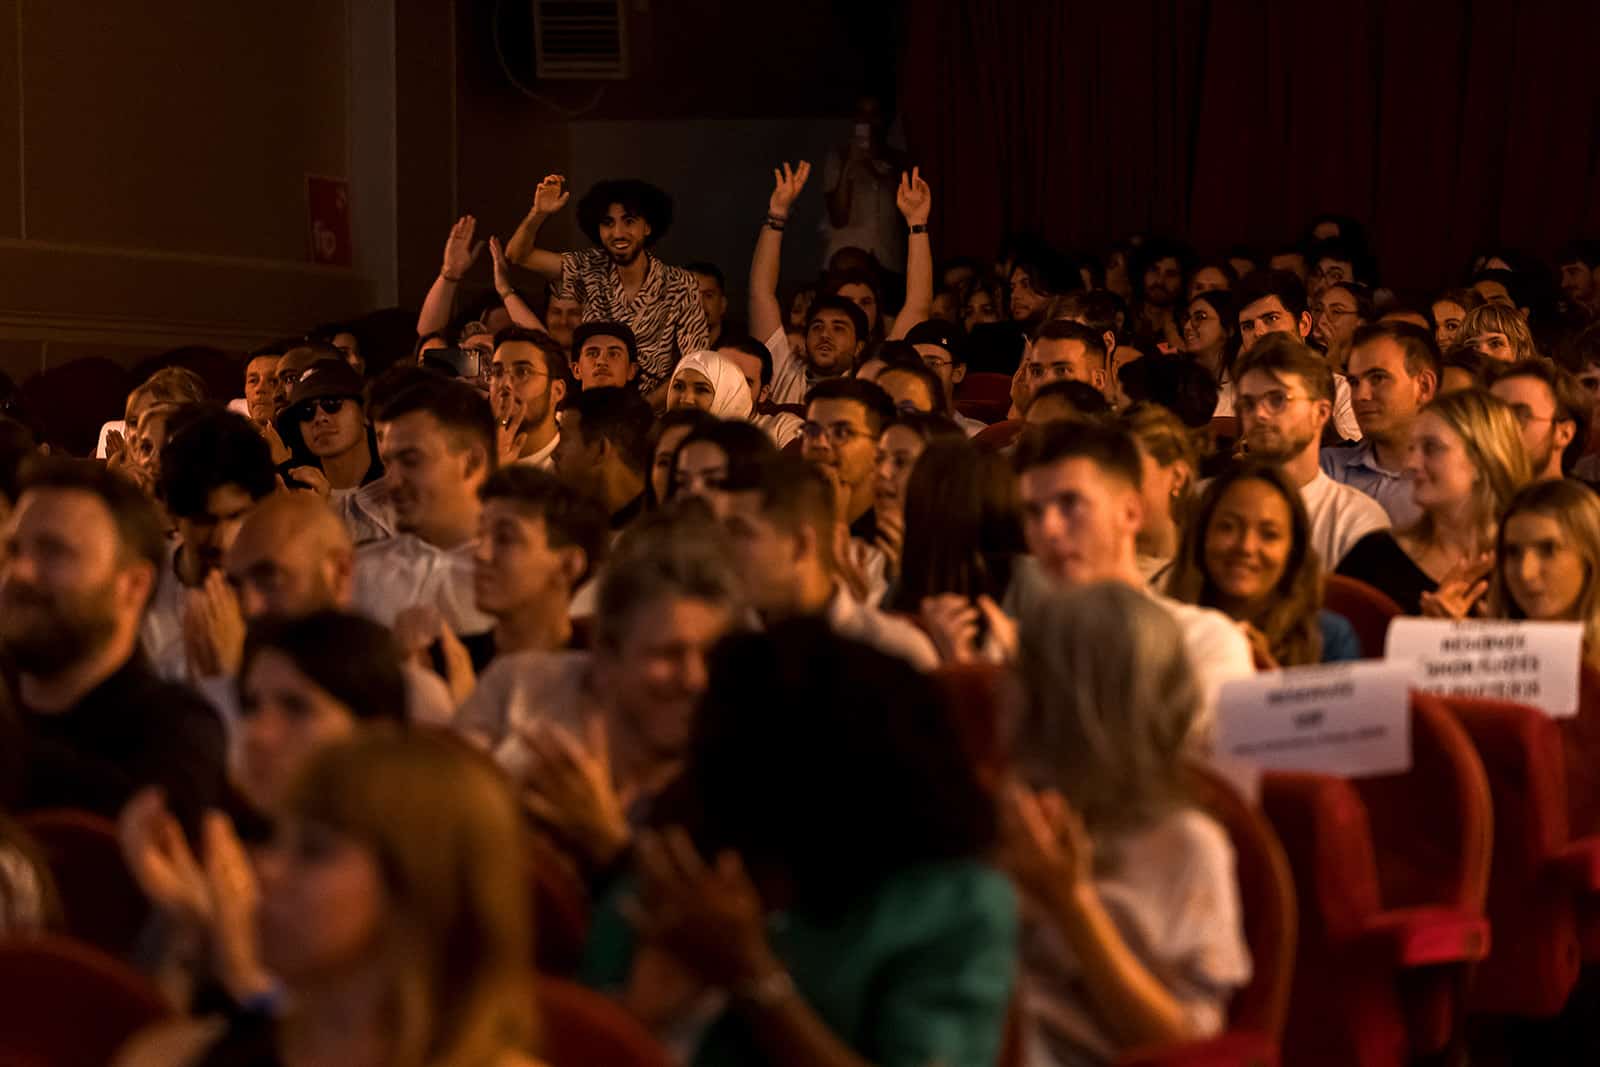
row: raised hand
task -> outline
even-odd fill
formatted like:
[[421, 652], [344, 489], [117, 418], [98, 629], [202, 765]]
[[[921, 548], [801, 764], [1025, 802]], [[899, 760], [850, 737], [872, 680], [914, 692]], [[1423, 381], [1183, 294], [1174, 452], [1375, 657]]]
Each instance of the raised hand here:
[[527, 438], [527, 433], [521, 430], [524, 402], [508, 391], [497, 391], [491, 398], [491, 407], [496, 420], [496, 441], [499, 463], [503, 466], [513, 463], [520, 457]]
[[569, 730], [541, 720], [525, 723], [518, 732], [532, 757], [525, 778], [524, 802], [530, 812], [581, 853], [594, 867], [604, 867], [626, 848], [631, 835], [626, 816], [627, 799], [615, 786], [609, 751], [608, 733], [602, 719], [592, 715], [585, 724], [585, 739], [581, 743]]
[[391, 628], [403, 657], [424, 669], [432, 669], [429, 650], [433, 642], [440, 639], [444, 621], [437, 608], [428, 604], [417, 604], [400, 611], [395, 618]]
[[1424, 592], [1419, 600], [1424, 617], [1462, 619], [1472, 613], [1488, 590], [1487, 576], [1493, 565], [1493, 555], [1486, 554], [1477, 558], [1463, 561], [1454, 567], [1442, 577], [1435, 592]]
[[192, 671], [199, 677], [235, 677], [241, 664], [246, 627], [236, 596], [221, 570], [211, 570], [199, 588], [185, 591], [182, 628], [187, 658]]
[[511, 280], [503, 246], [497, 236], [489, 236], [488, 243], [491, 255], [496, 292], [502, 294], [514, 290], [515, 286]]
[[711, 986], [732, 989], [780, 969], [766, 938], [763, 904], [737, 853], [722, 852], [708, 865], [682, 828], [672, 827], [663, 833], [643, 832], [636, 851], [643, 889], [635, 922], [643, 939], [659, 945]]
[[323, 471], [318, 467], [308, 465], [292, 468], [289, 473], [292, 478], [307, 487], [305, 491], [312, 492], [325, 501], [330, 497], [331, 487]]
[[914, 167], [908, 176], [903, 172], [896, 198], [897, 206], [909, 225], [926, 225], [931, 211], [931, 191], [925, 181], [920, 176], [920, 168]]
[[476, 224], [475, 216], [467, 215], [460, 218], [453, 226], [445, 246], [441, 273], [449, 280], [458, 281], [476, 262], [483, 248], [483, 242], [474, 243]]
[[546, 216], [555, 214], [566, 204], [571, 195], [565, 188], [565, 178], [557, 173], [546, 176], [535, 189], [533, 212]]
[[779, 168], [774, 169], [775, 186], [769, 201], [769, 214], [778, 218], [787, 218], [792, 206], [808, 180], [811, 169], [810, 162], [802, 160], [795, 167], [786, 162]]
[[162, 791], [157, 787], [147, 787], [136, 793], [118, 816], [118, 835], [122, 854], [129, 871], [147, 898], [160, 910], [176, 920], [201, 926], [209, 924], [212, 914], [209, 886], [204, 872], [189, 846], [178, 822], [167, 808]]
[[922, 599], [920, 606], [920, 621], [933, 640], [942, 661], [946, 663], [968, 663], [979, 659], [977, 643], [980, 612], [970, 599], [959, 594], [940, 594]]
[[1093, 846], [1082, 820], [1059, 794], [1052, 791], [1036, 793], [1020, 783], [1013, 782], [1001, 793], [1000, 800], [1001, 862], [1025, 892], [1043, 901], [1055, 900], [1092, 882]]
[[212, 955], [218, 978], [237, 1004], [275, 988], [275, 982], [261, 961], [257, 924], [260, 896], [259, 884], [253, 867], [228, 818], [220, 812], [212, 811], [206, 814], [203, 829], [205, 848], [205, 877], [213, 907], [211, 930]]

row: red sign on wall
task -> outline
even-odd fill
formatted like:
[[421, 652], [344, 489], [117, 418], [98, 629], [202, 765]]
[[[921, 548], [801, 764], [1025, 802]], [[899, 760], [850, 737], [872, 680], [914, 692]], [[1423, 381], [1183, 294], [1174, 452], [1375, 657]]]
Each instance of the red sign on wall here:
[[353, 261], [348, 182], [344, 179], [307, 175], [308, 233], [308, 254], [311, 261], [319, 264], [343, 267], [351, 267]]

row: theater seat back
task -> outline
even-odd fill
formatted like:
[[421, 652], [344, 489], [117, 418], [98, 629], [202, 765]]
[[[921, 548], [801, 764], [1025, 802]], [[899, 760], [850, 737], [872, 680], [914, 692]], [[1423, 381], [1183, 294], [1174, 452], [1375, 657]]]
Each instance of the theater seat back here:
[[66, 809], [33, 813], [20, 817], [18, 823], [31, 836], [51, 871], [60, 905], [63, 929], [74, 937], [119, 957], [127, 958], [133, 952], [151, 907], [124, 863], [115, 825], [100, 814]]
[[672, 1063], [664, 1048], [624, 1009], [603, 995], [561, 979], [539, 976], [536, 987], [542, 1059], [552, 1067], [671, 1067]]
[[121, 961], [78, 941], [52, 934], [0, 941], [0, 1064], [82, 1065], [105, 1064], [135, 1032], [169, 1018], [172, 1012], [153, 984]]
[[1568, 882], [1552, 875], [1552, 862], [1568, 841], [1565, 774], [1559, 729], [1555, 721], [1536, 709], [1508, 702], [1454, 697], [1443, 701], [1473, 741], [1485, 769], [1491, 790], [1495, 830], [1487, 908], [1493, 932], [1491, 952], [1475, 973], [1470, 1004], [1475, 1012], [1543, 1018], [1560, 1013], [1576, 980], [1581, 965], [1573, 889]]
[[1244, 930], [1253, 965], [1250, 982], [1236, 993], [1229, 1007], [1230, 1028], [1252, 1031], [1278, 1038], [1286, 1025], [1294, 969], [1298, 923], [1294, 882], [1284, 850], [1262, 812], [1250, 804], [1216, 772], [1198, 763], [1188, 767], [1188, 782], [1193, 800], [1225, 829], [1234, 850]]
[[1363, 658], [1383, 658], [1385, 641], [1390, 622], [1402, 612], [1399, 605], [1381, 591], [1362, 581], [1336, 574], [1330, 574], [1325, 577], [1324, 608], [1343, 616], [1351, 623], [1361, 645]]

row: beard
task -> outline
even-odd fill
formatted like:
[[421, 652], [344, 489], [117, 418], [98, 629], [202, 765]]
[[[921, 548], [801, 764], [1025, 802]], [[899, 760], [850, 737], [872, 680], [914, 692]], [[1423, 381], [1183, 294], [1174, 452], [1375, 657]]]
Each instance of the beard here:
[[615, 265], [619, 267], [627, 267], [635, 263], [643, 251], [643, 245], [630, 245], [629, 251], [620, 252], [608, 245], [605, 249]]
[[12, 581], [0, 595], [0, 645], [23, 674], [46, 678], [57, 676], [103, 646], [112, 638], [116, 628], [110, 583], [80, 592], [56, 597], [30, 584]]
[[1289, 429], [1274, 428], [1265, 432], [1258, 427], [1245, 436], [1249, 457], [1275, 463], [1284, 462], [1300, 454], [1313, 441], [1310, 432], [1294, 432]]

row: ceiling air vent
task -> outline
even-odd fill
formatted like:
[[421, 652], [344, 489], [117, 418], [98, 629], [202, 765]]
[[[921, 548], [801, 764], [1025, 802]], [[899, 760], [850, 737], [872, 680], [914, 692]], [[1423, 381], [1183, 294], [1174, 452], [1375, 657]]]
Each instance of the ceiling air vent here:
[[621, 0], [534, 0], [533, 9], [537, 76], [542, 79], [621, 79], [627, 76], [626, 37]]

